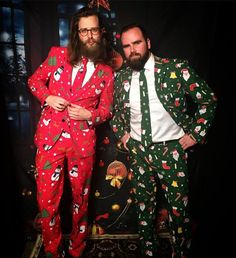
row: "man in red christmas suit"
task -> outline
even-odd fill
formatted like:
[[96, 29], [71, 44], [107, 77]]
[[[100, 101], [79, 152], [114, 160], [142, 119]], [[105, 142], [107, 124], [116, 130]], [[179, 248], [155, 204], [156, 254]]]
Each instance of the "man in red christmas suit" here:
[[104, 32], [99, 15], [93, 9], [81, 8], [72, 18], [70, 32], [70, 40], [67, 48], [61, 47], [52, 47], [46, 59], [28, 80], [28, 84], [31, 91], [39, 100], [43, 108], [42, 113], [35, 136], [35, 143], [37, 147], [36, 162], [37, 174], [36, 178], [37, 186], [37, 198], [41, 216], [41, 222], [45, 253], [49, 257], [55, 258], [63, 257], [60, 248], [62, 241], [62, 234], [60, 224], [60, 218], [58, 209], [63, 190], [65, 163], [66, 162], [73, 197], [72, 228], [69, 244], [69, 254], [73, 257], [79, 257], [85, 247], [85, 239], [87, 235], [87, 208], [90, 185], [91, 174], [94, 162], [95, 144], [96, 140], [95, 133], [95, 126], [109, 119], [112, 115], [113, 93], [113, 83], [114, 79], [112, 70], [107, 64], [109, 60], [108, 49], [108, 43], [104, 36]]

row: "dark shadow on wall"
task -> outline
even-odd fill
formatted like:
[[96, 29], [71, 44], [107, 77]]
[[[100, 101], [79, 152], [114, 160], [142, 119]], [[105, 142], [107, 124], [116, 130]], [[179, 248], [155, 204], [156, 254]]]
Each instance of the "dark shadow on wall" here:
[[7, 257], [20, 257], [20, 256], [24, 249], [25, 240], [24, 231], [24, 220], [22, 216], [22, 212], [20, 187], [18, 183], [17, 176], [17, 165], [15, 157], [13, 153], [14, 144], [11, 139], [8, 126], [6, 113], [2, 90], [1, 91], [0, 111], [1, 113], [1, 154], [2, 158], [1, 165], [1, 178], [0, 182], [1, 186], [1, 209], [2, 219], [1, 217], [2, 225], [2, 241], [1, 245], [5, 253], [7, 253]]

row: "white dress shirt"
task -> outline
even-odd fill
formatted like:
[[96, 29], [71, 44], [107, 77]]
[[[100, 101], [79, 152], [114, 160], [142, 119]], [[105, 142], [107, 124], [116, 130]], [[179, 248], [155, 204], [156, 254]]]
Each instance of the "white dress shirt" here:
[[[151, 54], [149, 58], [144, 67], [145, 71], [145, 74], [148, 86], [149, 105], [151, 121], [152, 133], [152, 141], [155, 143], [165, 141], [173, 140], [181, 138], [184, 134], [183, 129], [175, 123], [175, 122], [169, 114], [165, 109], [161, 103], [157, 95], [155, 85], [154, 67], [155, 63], [153, 54]], [[133, 71], [132, 75], [130, 93], [130, 99], [131, 121], [131, 129], [130, 136], [137, 141], [141, 141], [141, 124], [142, 116], [141, 111], [139, 77], [140, 72]]]
[[[86, 72], [82, 85], [82, 88], [90, 78], [95, 70], [95, 67], [93, 62], [89, 61], [88, 60], [86, 67]], [[78, 71], [81, 67], [80, 63], [79, 65], [73, 67], [72, 74], [72, 86]]]

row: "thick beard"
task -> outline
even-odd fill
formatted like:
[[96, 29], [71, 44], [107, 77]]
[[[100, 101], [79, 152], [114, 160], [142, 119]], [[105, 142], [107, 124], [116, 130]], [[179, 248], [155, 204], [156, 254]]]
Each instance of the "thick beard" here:
[[149, 51], [147, 50], [143, 56], [142, 58], [140, 55], [136, 55], [140, 57], [139, 58], [132, 60], [130, 58], [127, 60], [127, 64], [128, 64], [130, 68], [136, 71], [139, 71], [143, 69], [145, 64], [147, 61], [149, 57]]
[[92, 61], [97, 60], [101, 55], [102, 51], [101, 42], [93, 40], [97, 43], [94, 46], [90, 47], [87, 46], [85, 42], [80, 41], [80, 51], [81, 55], [91, 60]]

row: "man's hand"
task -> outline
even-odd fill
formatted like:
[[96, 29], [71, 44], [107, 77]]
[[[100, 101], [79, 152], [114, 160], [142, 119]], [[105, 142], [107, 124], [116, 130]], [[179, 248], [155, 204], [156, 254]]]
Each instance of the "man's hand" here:
[[121, 141], [124, 147], [128, 152], [129, 150], [126, 144], [128, 141], [130, 137], [130, 135], [131, 134], [127, 133], [121, 138]]
[[92, 116], [90, 111], [78, 105], [74, 104], [70, 104], [69, 106], [68, 104], [68, 114], [70, 118], [70, 119], [79, 120], [87, 120], [87, 121], [91, 120], [91, 118]]
[[58, 96], [49, 95], [45, 100], [48, 105], [57, 111], [59, 111], [60, 112], [65, 110], [65, 109], [69, 104], [69, 102], [63, 98]]
[[193, 146], [197, 143], [190, 135], [186, 134], [179, 140], [179, 142], [184, 150], [186, 150], [188, 148]]

